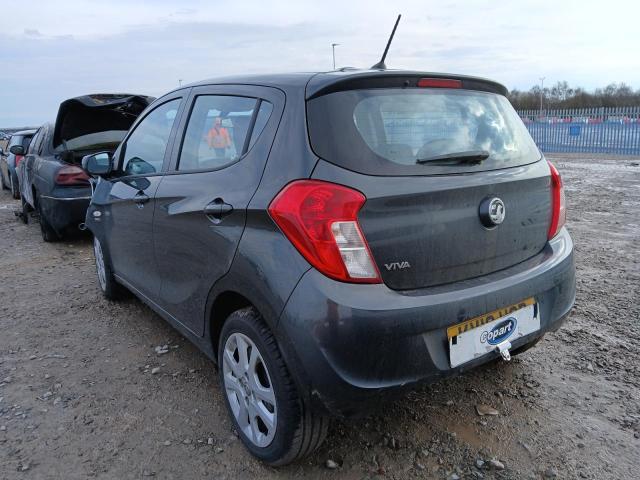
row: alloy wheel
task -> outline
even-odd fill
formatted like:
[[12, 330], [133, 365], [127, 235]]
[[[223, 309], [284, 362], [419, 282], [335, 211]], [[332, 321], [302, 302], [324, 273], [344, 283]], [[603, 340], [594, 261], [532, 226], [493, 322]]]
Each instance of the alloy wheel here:
[[266, 364], [255, 343], [246, 335], [239, 333], [232, 333], [226, 341], [224, 348], [222, 363], [225, 390], [232, 412], [239, 427], [247, 439], [256, 446], [263, 448], [268, 446], [275, 436], [277, 424], [277, 406], [274, 389]]
[[99, 283], [103, 291], [107, 290], [106, 289], [106, 270], [104, 262], [104, 258], [100, 242], [95, 236], [94, 239], [94, 250], [96, 266]]

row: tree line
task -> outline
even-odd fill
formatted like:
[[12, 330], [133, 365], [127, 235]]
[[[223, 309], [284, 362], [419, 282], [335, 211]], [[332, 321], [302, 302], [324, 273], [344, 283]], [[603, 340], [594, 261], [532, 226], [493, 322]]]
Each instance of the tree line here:
[[[612, 83], [602, 88], [598, 88], [593, 91], [588, 91], [580, 87], [572, 87], [565, 81], [559, 81], [554, 86], [543, 88], [543, 109], [619, 107], [640, 106], [640, 89], [634, 91], [630, 86], [624, 83]], [[540, 109], [541, 86], [534, 86], [528, 91], [523, 91], [516, 89], [511, 90], [508, 97], [515, 109], [519, 110]]]

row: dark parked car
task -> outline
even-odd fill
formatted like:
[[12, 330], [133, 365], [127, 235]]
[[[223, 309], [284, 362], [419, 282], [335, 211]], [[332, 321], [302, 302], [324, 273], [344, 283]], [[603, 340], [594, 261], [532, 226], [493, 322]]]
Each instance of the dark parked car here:
[[22, 148], [25, 153], [36, 130], [25, 130], [14, 133], [9, 140], [6, 151], [0, 151], [0, 181], [2, 189], [10, 189], [14, 199], [20, 198], [19, 180], [17, 174], [16, 168], [25, 156], [22, 154], [16, 155], [10, 151], [12, 147], [17, 146]]
[[94, 94], [67, 100], [60, 105], [55, 124], [46, 124], [38, 129], [18, 170], [23, 207], [23, 220], [28, 220], [28, 211], [37, 209], [43, 240], [54, 242], [70, 230], [75, 229], [83, 222], [91, 195], [89, 177], [81, 167], [81, 159], [85, 155], [101, 151], [113, 152], [137, 117], [153, 99], [149, 97], [126, 94]]
[[126, 286], [217, 362], [225, 401], [244, 445], [257, 457], [273, 465], [288, 463], [312, 451], [323, 441], [330, 415], [357, 415], [394, 393], [524, 351], [561, 324], [573, 305], [575, 293], [573, 247], [565, 223], [564, 193], [558, 171], [544, 159], [505, 96], [507, 89], [491, 80], [417, 72], [368, 70], [229, 78], [195, 84], [174, 91], [155, 101], [139, 118], [114, 154], [86, 156], [82, 165], [98, 179], [85, 223], [93, 233], [99, 285], [107, 298], [116, 298]]

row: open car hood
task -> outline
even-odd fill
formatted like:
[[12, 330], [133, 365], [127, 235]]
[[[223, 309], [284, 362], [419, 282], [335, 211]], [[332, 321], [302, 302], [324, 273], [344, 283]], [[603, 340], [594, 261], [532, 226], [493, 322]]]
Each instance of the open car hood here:
[[99, 132], [112, 131], [127, 131], [138, 116], [155, 99], [152, 97], [129, 94], [91, 94], [66, 100], [60, 104], [55, 124], [53, 139], [54, 148], [75, 138]]

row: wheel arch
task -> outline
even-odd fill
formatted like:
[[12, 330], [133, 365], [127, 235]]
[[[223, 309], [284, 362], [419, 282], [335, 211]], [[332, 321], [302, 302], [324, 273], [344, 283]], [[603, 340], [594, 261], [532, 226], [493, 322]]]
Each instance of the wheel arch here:
[[251, 301], [251, 300], [244, 295], [232, 290], [225, 290], [214, 296], [208, 307], [208, 337], [211, 343], [211, 348], [214, 358], [217, 363], [218, 345], [223, 325], [229, 316], [234, 312], [243, 308], [252, 307], [259, 311]]
[[246, 283], [228, 274], [214, 285], [209, 294], [206, 308], [204, 340], [202, 348], [213, 361], [218, 364], [218, 346], [223, 326], [225, 322], [232, 313], [243, 308], [251, 307], [256, 310], [272, 333], [276, 341], [281, 354], [295, 382], [299, 388], [300, 394], [306, 398], [310, 397], [308, 389], [309, 379], [307, 374], [296, 353], [288, 333], [279, 327], [279, 318], [288, 298], [278, 300], [274, 296], [261, 295], [260, 290], [252, 283]]

